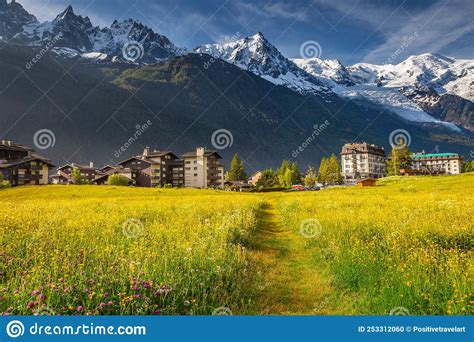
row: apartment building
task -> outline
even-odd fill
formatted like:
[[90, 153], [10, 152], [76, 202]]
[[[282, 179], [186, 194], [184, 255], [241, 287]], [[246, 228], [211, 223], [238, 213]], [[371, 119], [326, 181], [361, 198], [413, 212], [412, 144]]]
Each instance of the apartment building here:
[[8, 181], [12, 186], [29, 185], [41, 185], [48, 184], [50, 167], [51, 168], [55, 166], [50, 160], [35, 153], [35, 150], [23, 145], [12, 142], [14, 141], [4, 139], [0, 141], [0, 174], [2, 174], [4, 180]]
[[463, 162], [463, 157], [456, 153], [428, 153], [427, 155], [424, 151], [420, 153], [416, 153], [412, 155], [412, 166], [413, 170], [414, 170], [429, 174], [458, 174], [462, 172]]
[[358, 180], [368, 178], [380, 178], [386, 176], [386, 162], [387, 160], [384, 148], [364, 142], [362, 143], [349, 143], [344, 145], [341, 152], [342, 170], [343, 178], [345, 183], [352, 184], [356, 183]]
[[202, 188], [217, 187], [224, 188], [224, 166], [220, 164], [221, 156], [215, 151], [211, 151], [207, 150], [203, 147], [199, 147], [193, 152], [188, 152], [181, 156], [184, 162], [184, 183], [185, 187]]
[[127, 159], [117, 164], [120, 166], [131, 171], [131, 178], [137, 187], [149, 187], [164, 186], [168, 183], [174, 187], [184, 187], [184, 172], [183, 161], [178, 158], [175, 154], [169, 151], [159, 151], [155, 150], [151, 151], [149, 147], [146, 147], [141, 155], [135, 156]]
[[78, 169], [80, 173], [87, 181], [87, 182], [91, 183], [99, 176], [103, 175], [103, 172], [94, 167], [94, 165], [91, 161], [88, 165], [82, 165], [74, 163], [66, 164], [62, 166], [57, 169], [57, 173], [51, 177], [53, 184], [74, 184], [74, 179], [73, 181], [72, 173], [74, 169]]

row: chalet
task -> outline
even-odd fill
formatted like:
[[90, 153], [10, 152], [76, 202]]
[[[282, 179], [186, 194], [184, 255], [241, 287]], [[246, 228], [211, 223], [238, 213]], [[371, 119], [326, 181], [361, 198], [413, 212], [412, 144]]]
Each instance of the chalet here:
[[23, 145], [17, 144], [9, 140], [0, 140], [0, 174], [2, 174], [4, 180], [8, 181], [12, 186], [27, 185], [41, 185], [48, 184], [48, 180], [50, 168], [54, 167], [53, 163], [50, 160], [35, 153], [35, 150]]
[[57, 169], [57, 173], [51, 177], [53, 184], [74, 184], [74, 179], [73, 181], [72, 173], [74, 169], [78, 169], [83, 177], [84, 176], [88, 183], [92, 183], [99, 175], [103, 175], [103, 172], [94, 167], [93, 163], [91, 161], [89, 165], [82, 165], [73, 163], [69, 164], [65, 164]]
[[182, 157], [184, 161], [184, 186], [186, 187], [199, 188], [224, 187], [224, 166], [219, 163], [222, 158], [216, 151], [207, 150], [203, 147], [197, 147], [196, 151], [185, 153]]
[[249, 190], [251, 186], [247, 183], [242, 181], [225, 181], [224, 184], [226, 190], [233, 191], [240, 191], [240, 192]]
[[184, 187], [184, 178], [183, 161], [178, 158], [175, 154], [169, 151], [151, 151], [147, 146], [144, 150], [142, 155], [131, 157], [117, 164], [125, 169], [131, 170], [131, 178], [136, 185], [140, 187], [151, 187], [162, 186], [169, 184], [175, 187]]
[[248, 180], [248, 184], [253, 185], [251, 186], [256, 186], [257, 182], [259, 181], [262, 176], [262, 172], [260, 171], [258, 171], [256, 172], [250, 176]]

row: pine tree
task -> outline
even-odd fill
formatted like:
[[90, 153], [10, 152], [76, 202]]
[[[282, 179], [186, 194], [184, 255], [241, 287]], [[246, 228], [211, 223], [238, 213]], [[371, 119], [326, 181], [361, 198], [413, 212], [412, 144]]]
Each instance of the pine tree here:
[[240, 160], [240, 159], [237, 153], [233, 157], [230, 168], [226, 175], [226, 180], [229, 181], [246, 181], [247, 179], [247, 175], [245, 171], [244, 162]]
[[389, 158], [387, 162], [387, 172], [388, 176], [400, 175], [400, 169], [410, 169], [412, 164], [411, 153], [407, 147], [402, 148], [396, 147], [392, 147], [392, 151], [390, 153]]

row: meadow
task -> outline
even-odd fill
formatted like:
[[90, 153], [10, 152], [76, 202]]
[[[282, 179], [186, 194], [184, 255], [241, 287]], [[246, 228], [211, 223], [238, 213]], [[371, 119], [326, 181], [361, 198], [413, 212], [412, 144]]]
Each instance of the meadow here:
[[459, 176], [388, 178], [382, 180], [373, 188], [338, 187], [314, 192], [248, 194], [209, 190], [128, 188], [124, 187], [72, 186], [19, 187], [0, 191], [0, 314], [126, 315], [131, 314], [194, 315], [219, 314], [367, 314], [464, 315], [473, 313], [474, 272], [473, 173]]

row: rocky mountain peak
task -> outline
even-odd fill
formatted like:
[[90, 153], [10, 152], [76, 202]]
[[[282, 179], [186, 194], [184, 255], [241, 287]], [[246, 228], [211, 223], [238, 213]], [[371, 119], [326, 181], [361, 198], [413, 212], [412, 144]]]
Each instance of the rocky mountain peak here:
[[12, 0], [9, 4], [6, 0], [0, 0], [0, 39], [8, 40], [12, 38], [17, 34], [22, 31], [24, 26], [38, 22], [35, 16], [27, 12], [22, 6], [22, 5]]
[[283, 85], [302, 94], [311, 93], [321, 96], [325, 96], [329, 89], [316, 79], [305, 71], [299, 68], [291, 61], [284, 56], [273, 44], [269, 42], [260, 31], [255, 34], [236, 41], [223, 44], [210, 44], [202, 45], [194, 50], [198, 53], [205, 53], [224, 60], [241, 68], [264, 78], [271, 82], [279, 85]]

